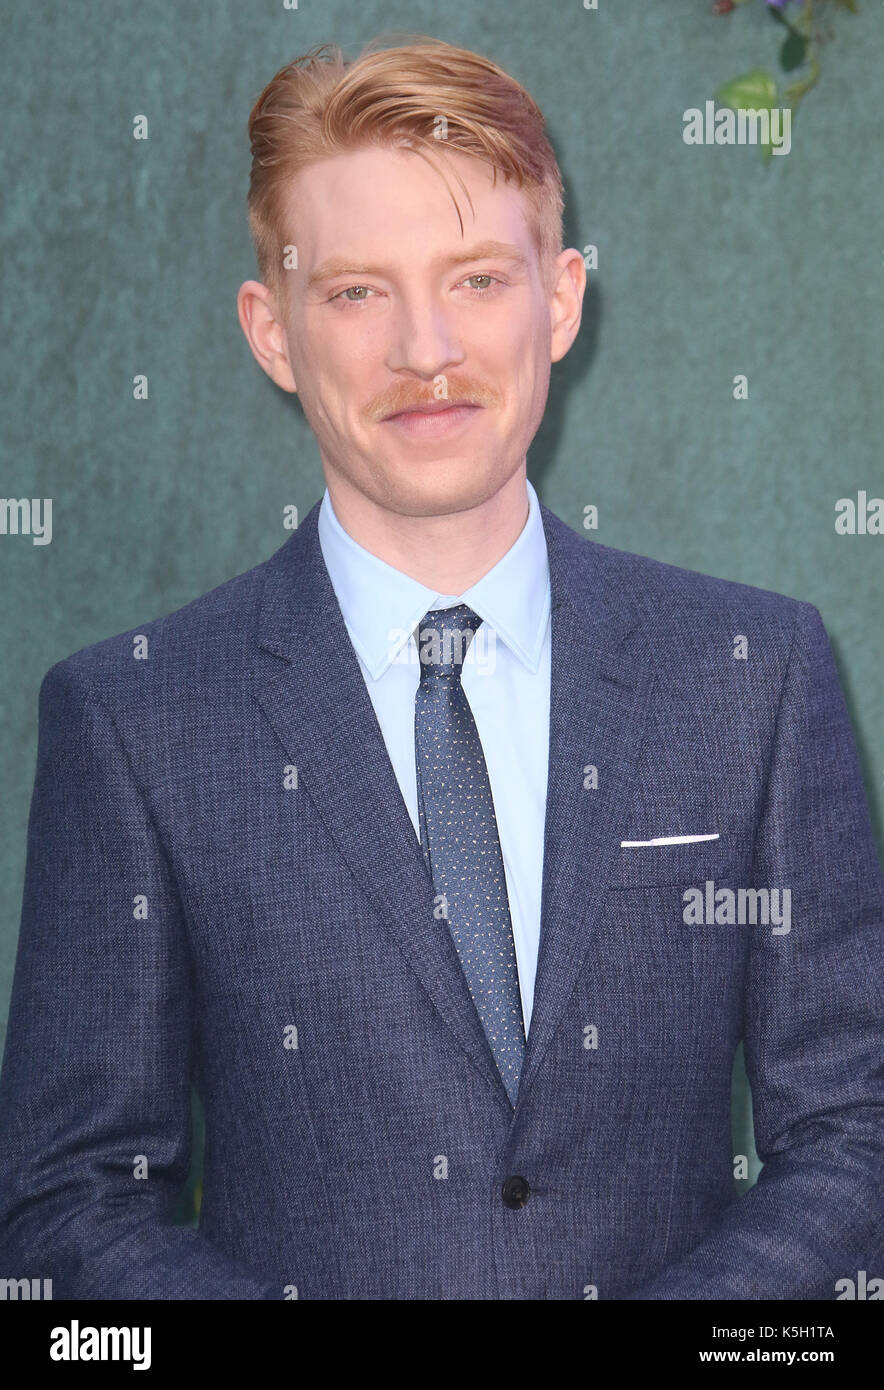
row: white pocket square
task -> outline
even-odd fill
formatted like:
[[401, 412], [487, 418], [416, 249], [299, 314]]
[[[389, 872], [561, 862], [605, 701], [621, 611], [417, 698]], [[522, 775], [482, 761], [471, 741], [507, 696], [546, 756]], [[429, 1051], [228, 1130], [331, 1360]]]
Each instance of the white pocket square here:
[[634, 847], [659, 846], [693, 843], [719, 839], [719, 833], [712, 834], [663, 836], [647, 840], [639, 840], [621, 841], [619, 846], [630, 848]]

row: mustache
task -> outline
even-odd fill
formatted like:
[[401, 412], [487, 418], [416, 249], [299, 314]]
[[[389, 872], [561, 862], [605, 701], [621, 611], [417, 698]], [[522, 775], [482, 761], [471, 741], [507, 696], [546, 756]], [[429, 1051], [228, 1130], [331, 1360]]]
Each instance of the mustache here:
[[415, 407], [433, 404], [446, 399], [460, 403], [488, 407], [500, 404], [501, 394], [491, 385], [461, 374], [440, 374], [445, 389], [440, 392], [435, 383], [422, 383], [415, 381], [400, 380], [393, 383], [369, 402], [363, 412], [369, 421], [376, 422], [392, 414]]

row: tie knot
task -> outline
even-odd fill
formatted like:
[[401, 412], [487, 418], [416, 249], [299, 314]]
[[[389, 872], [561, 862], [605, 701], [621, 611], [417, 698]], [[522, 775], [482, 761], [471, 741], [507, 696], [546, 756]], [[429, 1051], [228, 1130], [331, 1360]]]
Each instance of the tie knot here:
[[431, 609], [419, 623], [416, 635], [421, 669], [420, 682], [425, 685], [431, 677], [453, 677], [459, 680], [464, 659], [475, 632], [483, 621], [467, 604], [461, 604], [447, 609]]

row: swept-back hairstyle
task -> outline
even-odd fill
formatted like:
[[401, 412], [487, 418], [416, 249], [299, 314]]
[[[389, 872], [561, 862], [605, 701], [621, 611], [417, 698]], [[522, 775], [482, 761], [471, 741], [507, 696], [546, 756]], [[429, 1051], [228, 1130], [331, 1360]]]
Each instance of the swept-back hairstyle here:
[[[285, 225], [285, 198], [292, 177], [310, 162], [369, 146], [407, 147], [436, 166], [436, 157], [453, 150], [483, 161], [522, 191], [529, 205], [529, 217], [544, 273], [562, 247], [563, 183], [539, 107], [523, 87], [493, 62], [468, 50], [424, 36], [412, 36], [406, 46], [379, 48], [383, 38], [369, 44], [355, 61], [346, 62], [338, 46], [324, 43], [284, 66], [263, 89], [250, 114], [251, 171], [248, 198], [249, 223], [262, 280], [284, 301], [283, 250], [293, 231]], [[464, 228], [460, 208], [446, 178], [447, 185]]]

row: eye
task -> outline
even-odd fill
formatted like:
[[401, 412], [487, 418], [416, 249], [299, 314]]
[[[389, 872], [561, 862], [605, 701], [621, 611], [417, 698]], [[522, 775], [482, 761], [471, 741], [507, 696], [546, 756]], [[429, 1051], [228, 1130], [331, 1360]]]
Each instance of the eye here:
[[360, 285], [348, 287], [332, 297], [335, 300], [343, 300], [348, 303], [359, 303], [364, 302], [369, 295], [375, 293], [369, 287]]
[[473, 285], [474, 292], [482, 294], [487, 294], [494, 284], [501, 283], [494, 277], [488, 273], [477, 273], [466, 278], [463, 283], [468, 284], [471, 282], [486, 282], [486, 283]]

